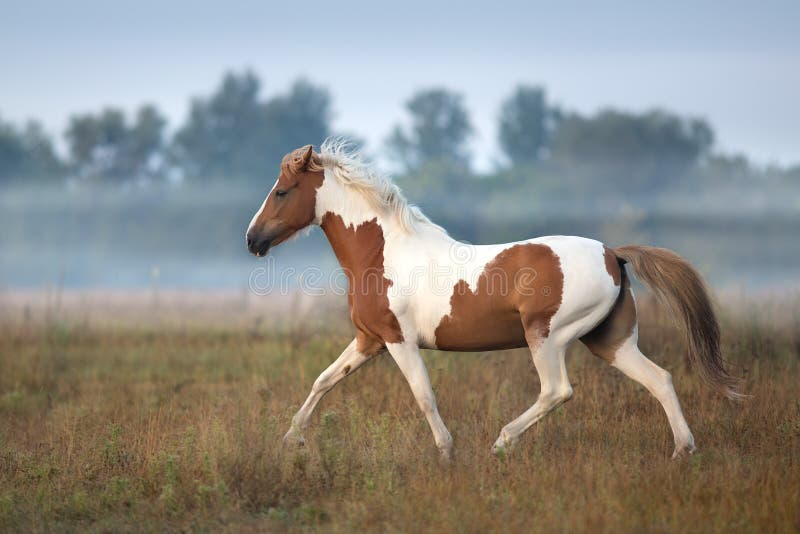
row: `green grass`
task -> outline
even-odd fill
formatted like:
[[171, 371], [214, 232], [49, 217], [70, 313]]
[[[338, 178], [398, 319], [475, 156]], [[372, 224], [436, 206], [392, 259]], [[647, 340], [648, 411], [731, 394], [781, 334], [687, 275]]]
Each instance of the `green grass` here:
[[735, 405], [716, 396], [683, 366], [682, 344], [667, 319], [643, 303], [642, 348], [670, 371], [700, 452], [685, 460], [671, 461], [672, 439], [662, 408], [646, 391], [578, 347], [569, 354], [568, 367], [575, 391], [573, 399], [530, 430], [507, 458], [497, 459], [488, 452], [502, 427], [536, 400], [538, 380], [525, 351], [467, 354], [430, 352], [425, 355], [443, 417], [455, 439], [455, 458], [449, 468], [439, 465], [432, 436], [399, 371], [387, 356], [370, 363], [343, 382], [322, 401], [302, 449], [282, 449], [281, 438], [315, 378], [351, 339], [341, 305], [284, 313], [285, 321], [270, 321], [278, 312], [268, 299], [255, 310], [236, 311], [217, 302], [154, 311], [139, 301], [137, 320], [120, 312], [91, 315], [91, 304], [66, 305], [55, 315], [8, 304], [0, 317], [0, 531], [301, 530], [439, 532], [619, 530], [650, 531], [796, 531], [800, 526], [800, 343], [798, 306], [736, 301], [725, 305], [724, 344], [727, 357], [747, 369], [748, 401]]

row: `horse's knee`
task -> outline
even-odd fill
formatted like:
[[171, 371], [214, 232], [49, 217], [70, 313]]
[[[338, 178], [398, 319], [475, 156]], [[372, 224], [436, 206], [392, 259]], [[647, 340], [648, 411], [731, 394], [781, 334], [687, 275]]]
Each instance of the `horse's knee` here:
[[539, 398], [540, 402], [546, 405], [555, 405], [563, 403], [571, 399], [573, 395], [573, 389], [570, 384], [563, 384], [556, 388], [548, 391], [541, 391]]
[[328, 378], [323, 374], [316, 379], [312, 385], [311, 392], [314, 394], [319, 394], [325, 392], [328, 388]]
[[314, 382], [312, 386], [312, 392], [316, 394], [323, 394], [330, 390], [337, 381], [335, 373], [330, 372], [330, 368], [321, 373]]
[[658, 371], [649, 388], [652, 394], [658, 399], [662, 399], [675, 393], [671, 374], [664, 369], [658, 368]]

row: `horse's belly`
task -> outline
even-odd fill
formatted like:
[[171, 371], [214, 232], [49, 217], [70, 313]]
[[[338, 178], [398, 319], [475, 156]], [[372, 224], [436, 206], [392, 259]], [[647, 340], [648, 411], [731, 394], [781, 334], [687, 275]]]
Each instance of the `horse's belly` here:
[[440, 350], [455, 351], [484, 351], [517, 348], [527, 346], [525, 334], [519, 313], [515, 310], [487, 314], [478, 314], [442, 324], [436, 331], [436, 348]]

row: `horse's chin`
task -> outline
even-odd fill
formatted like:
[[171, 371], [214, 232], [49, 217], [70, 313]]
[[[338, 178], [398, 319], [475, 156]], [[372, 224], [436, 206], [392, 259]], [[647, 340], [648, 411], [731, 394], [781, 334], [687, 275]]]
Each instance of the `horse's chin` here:
[[300, 232], [296, 230], [289, 233], [279, 236], [272, 240], [269, 244], [267, 248], [267, 252], [273, 249], [279, 245], [288, 242], [292, 241], [299, 236]]
[[263, 257], [269, 254], [269, 252], [280, 244], [294, 240], [297, 237], [306, 233], [305, 228], [300, 230], [295, 230], [285, 234], [264, 242], [261, 248], [252, 253], [257, 257]]

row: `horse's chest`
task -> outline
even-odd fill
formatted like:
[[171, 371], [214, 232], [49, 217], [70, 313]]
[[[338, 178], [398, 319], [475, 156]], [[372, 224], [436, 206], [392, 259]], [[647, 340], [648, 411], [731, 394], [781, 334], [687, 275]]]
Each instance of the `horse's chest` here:
[[367, 294], [351, 293], [349, 301], [351, 320], [358, 330], [385, 343], [397, 343], [403, 341], [403, 335], [396, 317], [389, 307], [389, 301], [386, 293], [381, 294], [377, 293]]

